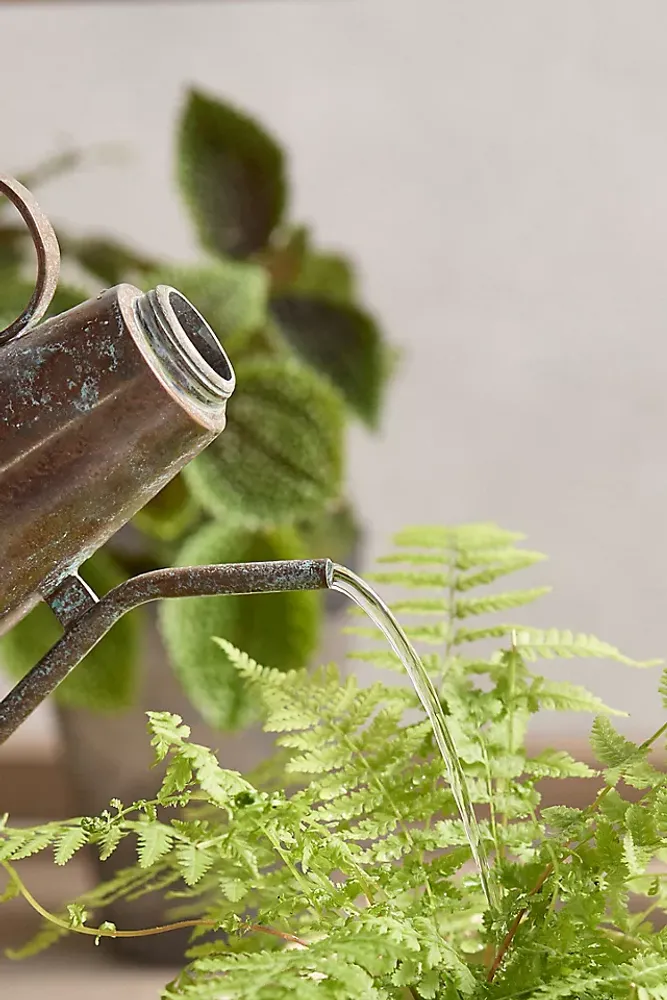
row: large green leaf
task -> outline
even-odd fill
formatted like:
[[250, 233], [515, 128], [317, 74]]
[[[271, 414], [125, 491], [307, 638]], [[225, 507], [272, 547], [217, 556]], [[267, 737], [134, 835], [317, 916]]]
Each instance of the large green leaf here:
[[270, 310], [287, 342], [306, 362], [328, 377], [339, 389], [352, 409], [370, 426], [376, 425], [379, 414], [382, 391], [388, 369], [388, 361], [378, 327], [369, 315], [356, 307], [337, 302], [305, 295], [284, 294], [271, 299]]
[[321, 378], [293, 358], [278, 360], [259, 360], [237, 366], [237, 389], [229, 403], [228, 428], [207, 449], [184, 470], [185, 478], [199, 502], [213, 514], [228, 517], [231, 511], [236, 517], [272, 524], [312, 515], [339, 495], [341, 483], [344, 409], [337, 393]]
[[[279, 593], [179, 599], [162, 602], [160, 613], [162, 632], [176, 674], [189, 698], [208, 723], [221, 729], [239, 728], [248, 722], [253, 713], [243, 681], [225, 654], [213, 641], [213, 637], [225, 638], [258, 661], [283, 670], [304, 667], [307, 663], [317, 640], [321, 596], [316, 592]], [[221, 523], [214, 523], [206, 526], [188, 540], [178, 557], [178, 565], [241, 562], [303, 558], [304, 550], [298, 535], [290, 528], [266, 531], [251, 531]]]
[[[57, 689], [55, 696], [62, 704], [102, 711], [120, 710], [131, 704], [134, 697], [138, 651], [138, 628], [142, 613], [135, 611], [122, 618]], [[61, 627], [46, 604], [40, 603], [6, 635], [0, 638], [0, 656], [3, 664], [13, 677], [19, 678], [32, 668], [61, 635]], [[99, 551], [84, 566], [81, 574], [98, 595], [102, 595], [125, 579], [126, 575], [107, 552]]]
[[218, 253], [243, 258], [263, 248], [282, 218], [286, 200], [286, 184], [282, 150], [275, 140], [252, 119], [229, 105], [195, 90], [191, 90], [180, 122], [178, 142], [178, 175], [181, 188], [204, 246]]
[[227, 260], [213, 260], [205, 265], [193, 266], [166, 266], [148, 273], [144, 281], [144, 287], [150, 288], [160, 284], [172, 285], [188, 298], [211, 326], [221, 340], [226, 340], [235, 334], [252, 331], [264, 325], [267, 317], [268, 276], [264, 268], [250, 263]]
[[298, 276], [290, 289], [300, 295], [341, 304], [348, 304], [353, 301], [356, 291], [356, 283], [354, 271], [351, 262], [342, 255], [334, 253], [309, 251], [304, 256]]

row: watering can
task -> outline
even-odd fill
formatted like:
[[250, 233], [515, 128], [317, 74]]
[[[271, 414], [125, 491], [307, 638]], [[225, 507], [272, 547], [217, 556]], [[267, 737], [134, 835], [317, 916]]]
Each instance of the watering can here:
[[145, 293], [129, 284], [118, 285], [58, 316], [41, 322], [58, 284], [60, 257], [56, 234], [32, 196], [18, 181], [0, 174], [0, 191], [15, 205], [29, 229], [37, 252], [37, 278], [34, 292], [22, 315], [0, 334], [0, 636], [43, 599], [63, 626], [63, 637], [0, 703], [0, 743], [4, 742], [69, 673], [122, 615], [142, 603], [165, 597], [202, 596], [326, 588], [330, 585], [332, 564], [326, 559], [207, 566], [159, 570], [132, 578], [99, 598], [78, 575], [78, 568], [225, 428], [226, 404], [236, 385], [231, 363], [207, 322], [178, 290], [163, 285]]

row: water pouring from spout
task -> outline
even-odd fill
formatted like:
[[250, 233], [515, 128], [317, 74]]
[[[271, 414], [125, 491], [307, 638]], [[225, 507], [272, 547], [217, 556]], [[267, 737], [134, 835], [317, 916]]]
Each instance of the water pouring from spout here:
[[404, 667], [408, 675], [432, 726], [435, 740], [444, 762], [449, 783], [480, 878], [482, 889], [490, 907], [494, 908], [497, 903], [488, 861], [459, 756], [435, 688], [416, 651], [386, 604], [363, 580], [347, 568], [331, 563], [328, 575], [328, 584], [330, 588], [346, 595], [366, 613], [381, 631]]

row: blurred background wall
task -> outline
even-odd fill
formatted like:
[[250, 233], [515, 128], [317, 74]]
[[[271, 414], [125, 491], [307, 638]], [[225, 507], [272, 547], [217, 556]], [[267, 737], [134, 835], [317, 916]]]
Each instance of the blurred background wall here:
[[[493, 519], [527, 533], [530, 545], [552, 556], [531, 578], [555, 584], [555, 593], [528, 616], [532, 622], [595, 632], [640, 657], [667, 653], [667, 118], [665, 114], [667, 6], [659, 0], [631, 3], [612, 0], [514, 0], [501, 4], [471, 0], [393, 0], [272, 2], [109, 3], [0, 6], [0, 164], [6, 171], [29, 167], [65, 143], [81, 146], [110, 141], [129, 145], [130, 161], [86, 170], [45, 188], [41, 202], [54, 219], [129, 236], [136, 244], [182, 260], [193, 255], [193, 242], [173, 185], [172, 132], [186, 84], [194, 83], [255, 113], [290, 149], [295, 196], [292, 216], [313, 223], [319, 242], [351, 251], [359, 261], [367, 294], [403, 355], [380, 439], [355, 435], [349, 479], [367, 524], [367, 561], [386, 547], [392, 532], [407, 523]], [[644, 734], [663, 717], [655, 671], [637, 674], [605, 664], [573, 664], [568, 672], [632, 713], [629, 728]], [[2, 752], [51, 746], [48, 710]], [[568, 720], [572, 737], [585, 733], [590, 719]]]

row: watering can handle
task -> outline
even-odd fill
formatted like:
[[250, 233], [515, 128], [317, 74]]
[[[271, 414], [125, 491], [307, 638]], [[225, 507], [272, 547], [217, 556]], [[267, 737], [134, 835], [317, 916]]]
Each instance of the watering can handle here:
[[58, 242], [52, 226], [32, 195], [19, 181], [0, 173], [0, 193], [5, 195], [15, 206], [23, 219], [32, 237], [37, 257], [37, 274], [35, 287], [30, 301], [19, 317], [0, 333], [0, 347], [27, 332], [43, 317], [51, 302], [59, 280], [60, 264], [60, 252]]

